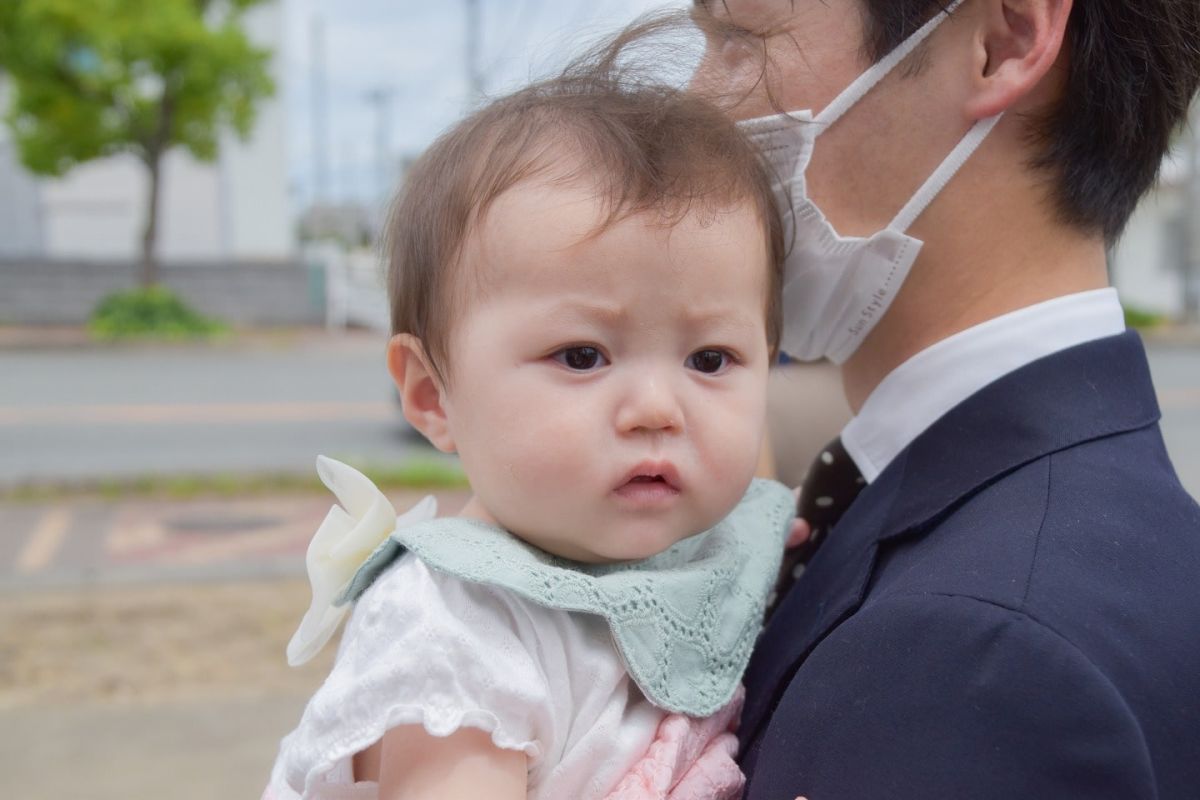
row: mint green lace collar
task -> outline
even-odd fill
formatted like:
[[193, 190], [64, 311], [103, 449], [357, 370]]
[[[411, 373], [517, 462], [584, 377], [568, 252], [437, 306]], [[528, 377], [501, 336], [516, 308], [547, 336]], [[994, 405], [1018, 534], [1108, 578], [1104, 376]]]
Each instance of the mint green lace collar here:
[[713, 529], [681, 541], [663, 553], [638, 562], [609, 565], [584, 564], [554, 557], [491, 525], [458, 518], [443, 518], [397, 528], [368, 558], [336, 601], [337, 606], [352, 602], [398, 557], [409, 550], [433, 568], [467, 581], [501, 587], [545, 607], [600, 616], [606, 619], [628, 672], [649, 700], [664, 709], [697, 717], [710, 716], [730, 701], [743, 673], [762, 624], [765, 600], [776, 578], [794, 510], [793, 494], [779, 483], [755, 479], [735, 510]]

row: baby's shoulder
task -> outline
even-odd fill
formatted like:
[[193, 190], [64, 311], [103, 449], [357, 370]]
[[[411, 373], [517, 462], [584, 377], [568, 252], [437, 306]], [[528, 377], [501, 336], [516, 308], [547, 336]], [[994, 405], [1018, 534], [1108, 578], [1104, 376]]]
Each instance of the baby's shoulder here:
[[427, 616], [448, 613], [459, 619], [506, 618], [516, 614], [522, 616], [542, 616], [544, 611], [554, 615], [562, 612], [537, 606], [500, 587], [466, 580], [433, 567], [412, 552], [405, 552], [384, 570], [358, 598], [354, 605], [353, 616], [358, 617], [382, 615], [398, 623]]
[[555, 650], [583, 648], [594, 654], [599, 645], [612, 649], [607, 630], [602, 621], [537, 604], [506, 588], [467, 580], [432, 567], [410, 551], [397, 558], [357, 599], [343, 638], [343, 650], [349, 641], [367, 649], [374, 649], [373, 640], [380, 639], [418, 648], [449, 648], [455, 658], [475, 658], [487, 652], [528, 653], [532, 660], [549, 645]]
[[609, 743], [629, 716], [652, 732], [659, 718], [629, 691], [629, 680], [603, 620], [539, 606], [501, 587], [471, 582], [434, 568], [409, 552], [389, 564], [362, 593], [353, 607], [331, 672], [310, 701], [298, 728], [285, 741], [279, 756], [289, 786], [300, 787], [328, 779], [332, 765], [348, 765], [353, 756], [398, 725], [422, 725], [431, 736], [445, 737], [464, 726], [488, 732], [497, 748], [524, 751], [533, 770], [552, 769], [585, 731], [597, 729], [596, 739]]
[[536, 641], [547, 634], [533, 610], [489, 586], [474, 586], [433, 569], [409, 552], [389, 564], [355, 601], [331, 671], [308, 704], [299, 726], [285, 741], [280, 755], [287, 781], [294, 789], [329, 779], [331, 765], [348, 765], [354, 754], [380, 739], [384, 732], [399, 725], [421, 725], [430, 735], [444, 737], [465, 726], [489, 732], [498, 748], [520, 750], [537, 760], [555, 740], [553, 733], [564, 726], [553, 682], [554, 670], [544, 663]]

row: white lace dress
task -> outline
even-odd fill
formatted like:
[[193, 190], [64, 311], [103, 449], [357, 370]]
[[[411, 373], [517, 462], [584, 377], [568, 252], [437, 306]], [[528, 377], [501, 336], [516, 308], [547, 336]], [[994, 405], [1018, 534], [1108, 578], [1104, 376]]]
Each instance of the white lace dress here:
[[581, 800], [604, 797], [646, 752], [665, 713], [647, 700], [627, 673], [604, 620], [539, 606], [503, 589], [462, 580], [430, 569], [412, 554], [404, 554], [359, 597], [342, 639], [334, 668], [306, 708], [298, 727], [282, 741], [265, 798], [377, 799], [378, 784], [353, 781], [352, 758], [396, 725], [421, 724], [430, 735], [445, 736], [465, 726], [489, 732], [496, 747], [524, 751], [529, 758], [529, 798]]
[[584, 565], [558, 559], [491, 525], [455, 518], [436, 519], [431, 498], [398, 517], [389, 501], [364, 475], [341, 463], [321, 458], [317, 470], [343, 505], [333, 507], [315, 536], [306, 557], [314, 601], [288, 647], [289, 663], [301, 664], [322, 648], [348, 610], [353, 609], [332, 672], [307, 705], [298, 727], [283, 740], [264, 798], [272, 800], [303, 798], [378, 798], [378, 784], [354, 781], [353, 757], [399, 725], [421, 725], [432, 736], [446, 736], [466, 726], [488, 732], [497, 748], [523, 751], [528, 756], [528, 797], [571, 800], [653, 798], [708, 800], [737, 797], [743, 780], [732, 759], [736, 745], [728, 731], [738, 712], [738, 684], [760, 626], [766, 594], [775, 578], [792, 512], [793, 495], [781, 485], [756, 480], [727, 519], [657, 555], [632, 564]]

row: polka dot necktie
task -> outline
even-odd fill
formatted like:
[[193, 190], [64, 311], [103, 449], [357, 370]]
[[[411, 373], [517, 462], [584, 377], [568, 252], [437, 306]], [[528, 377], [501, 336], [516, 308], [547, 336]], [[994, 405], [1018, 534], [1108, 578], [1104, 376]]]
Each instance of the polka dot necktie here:
[[785, 552], [780, 575], [767, 604], [768, 614], [772, 611], [776, 601], [782, 598], [804, 571], [805, 566], [832, 528], [866, 485], [866, 481], [845, 449], [839, 437], [824, 448], [815, 460], [802, 484], [798, 516], [808, 521], [812, 527], [811, 537], [806, 543]]

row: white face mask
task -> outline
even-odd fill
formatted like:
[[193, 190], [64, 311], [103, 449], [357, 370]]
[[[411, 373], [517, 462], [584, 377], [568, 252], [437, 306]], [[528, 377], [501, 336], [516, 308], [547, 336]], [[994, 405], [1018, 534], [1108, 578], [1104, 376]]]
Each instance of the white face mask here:
[[[775, 170], [775, 188], [783, 208], [786, 237], [792, 248], [787, 257], [783, 289], [784, 322], [781, 349], [798, 360], [811, 361], [827, 358], [839, 365], [848, 359], [887, 311], [924, 243], [905, 232], [989, 134], [1001, 115], [979, 121], [886, 228], [869, 237], [841, 237], [808, 196], [805, 175], [817, 137], [845, 113], [919, 45], [963, 0], [957, 0], [844, 90], [818, 115], [805, 111], [761, 117], [739, 123]], [[786, 213], [789, 199], [794, 214]]]

